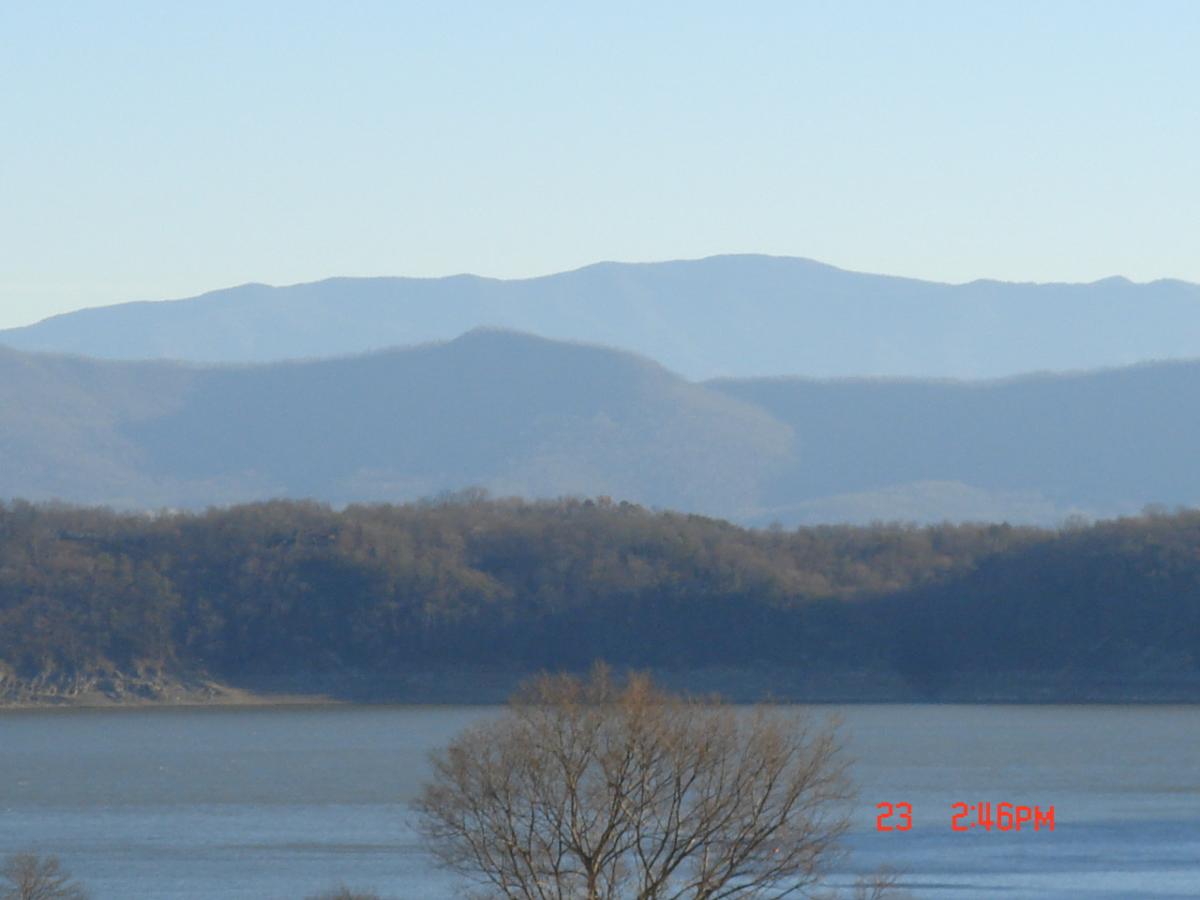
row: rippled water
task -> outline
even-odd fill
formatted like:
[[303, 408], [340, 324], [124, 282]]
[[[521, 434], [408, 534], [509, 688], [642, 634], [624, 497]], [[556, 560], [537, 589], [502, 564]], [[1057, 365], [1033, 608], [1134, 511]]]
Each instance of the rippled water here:
[[[28, 849], [57, 854], [98, 900], [298, 899], [341, 882], [405, 900], [458, 897], [455, 882], [435, 870], [414, 837], [407, 806], [426, 774], [426, 752], [495, 709], [388, 707], [293, 708], [7, 712], [0, 715], [0, 855]], [[912, 896], [944, 900], [967, 898], [1194, 898], [1200, 896], [1200, 707], [913, 706], [814, 707], [814, 715], [840, 714], [862, 790], [849, 862], [838, 878], [886, 865], [899, 869]], [[1055, 831], [955, 833], [949, 825], [953, 802], [1055, 806]], [[915, 826], [908, 832], [875, 831], [876, 803], [910, 802]]]

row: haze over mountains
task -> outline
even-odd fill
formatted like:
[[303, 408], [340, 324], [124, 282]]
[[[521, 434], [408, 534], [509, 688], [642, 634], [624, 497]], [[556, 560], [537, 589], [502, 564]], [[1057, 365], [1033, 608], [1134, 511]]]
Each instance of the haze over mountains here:
[[628, 349], [688, 378], [800, 375], [819, 377], [892, 376], [981, 378], [1041, 371], [1081, 370], [1200, 355], [1200, 285], [1168, 280], [1138, 285], [1117, 277], [1089, 284], [1023, 284], [980, 281], [956, 285], [850, 272], [804, 259], [757, 256], [721, 256], [698, 260], [642, 264], [603, 263], [547, 277], [507, 281], [465, 275], [439, 279], [341, 278], [287, 287], [246, 285], [178, 301], [123, 304], [62, 315], [22, 328], [0, 331], [0, 344], [23, 350], [64, 352], [111, 359], [172, 359], [211, 362], [259, 362], [332, 356], [451, 339], [478, 326], [497, 326], [559, 339], [584, 341]]
[[123, 507], [197, 507], [278, 496], [311, 497], [332, 502], [407, 500], [477, 485], [506, 496], [600, 495], [757, 524], [835, 521], [976, 519], [1055, 523], [1072, 514], [1103, 515], [1137, 510], [1148, 503], [1200, 503], [1200, 468], [1194, 465], [1200, 423], [1188, 410], [1200, 387], [1200, 363], [1166, 363], [1081, 375], [1035, 376], [983, 383], [736, 378], [695, 384], [646, 359], [625, 352], [493, 330], [476, 330], [450, 342], [329, 360], [248, 366], [201, 366], [160, 361], [118, 362], [0, 350], [0, 497], [112, 504]]

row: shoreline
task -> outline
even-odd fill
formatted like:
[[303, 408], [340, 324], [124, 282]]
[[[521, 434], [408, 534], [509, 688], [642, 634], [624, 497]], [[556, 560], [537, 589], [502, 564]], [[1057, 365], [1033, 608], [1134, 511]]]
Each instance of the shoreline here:
[[[523, 679], [538, 674], [533, 670], [482, 668], [414, 669], [401, 672], [299, 673], [247, 676], [228, 681], [205, 677], [107, 673], [34, 679], [0, 678], [0, 712], [54, 709], [101, 709], [240, 708], [359, 705], [461, 706], [503, 705]], [[667, 689], [696, 696], [718, 696], [732, 704], [773, 703], [824, 705], [890, 704], [955, 705], [1200, 705], [1200, 673], [1149, 674], [1099, 677], [1088, 673], [973, 673], [923, 691], [894, 673], [860, 670], [821, 673], [777, 667], [714, 667], [685, 669], [647, 669], [655, 681]]]

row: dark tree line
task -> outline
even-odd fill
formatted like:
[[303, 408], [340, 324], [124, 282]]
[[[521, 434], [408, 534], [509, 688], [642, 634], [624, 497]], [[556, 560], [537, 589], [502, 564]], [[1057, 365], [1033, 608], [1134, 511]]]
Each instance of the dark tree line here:
[[1056, 531], [995, 525], [820, 527], [792, 531], [743, 529], [721, 521], [600, 500], [496, 501], [468, 493], [433, 503], [350, 507], [340, 512], [312, 502], [274, 501], [192, 514], [140, 515], [54, 505], [0, 504], [0, 665], [19, 675], [144, 666], [230, 678], [251, 673], [378, 671], [434, 664], [483, 663], [525, 668], [586, 666], [598, 658], [635, 666], [776, 665], [895, 669], [925, 684], [968, 670], [1077, 670], [1117, 673], [1153, 665], [1200, 670], [1200, 512], [1151, 515]]

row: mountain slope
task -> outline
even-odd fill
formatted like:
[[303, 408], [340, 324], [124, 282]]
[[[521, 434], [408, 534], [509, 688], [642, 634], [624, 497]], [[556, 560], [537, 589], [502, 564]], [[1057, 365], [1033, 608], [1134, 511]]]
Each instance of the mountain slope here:
[[604, 263], [546, 277], [506, 281], [465, 276], [438, 279], [342, 278], [285, 287], [246, 285], [179, 301], [130, 303], [66, 314], [27, 327], [0, 331], [0, 343], [19, 349], [75, 353], [113, 359], [167, 358], [211, 362], [256, 362], [350, 354], [392, 346], [449, 339], [478, 326], [500, 326], [559, 339], [580, 340], [627, 348], [692, 378], [794, 374], [827, 377], [868, 375], [990, 377], [1040, 370], [1084, 369], [1200, 355], [1200, 286], [1174, 281], [1134, 284], [1118, 277], [1089, 284], [1020, 284], [983, 281], [954, 285], [850, 272], [804, 259], [757, 256], [723, 256], [698, 260], [643, 264]]
[[0, 352], [0, 434], [4, 435], [0, 496], [153, 506], [196, 506], [272, 496], [309, 496], [336, 502], [410, 499], [474, 485], [526, 496], [599, 494], [735, 517], [755, 504], [760, 482], [790, 458], [791, 431], [754, 407], [675, 376], [655, 364], [624, 353], [501, 332], [477, 331], [449, 343], [326, 361], [241, 367], [200, 367], [161, 363], [125, 363]]
[[1200, 505], [1200, 422], [1189, 413], [1189, 399], [1200, 394], [1200, 363], [1165, 363], [1068, 376], [1036, 376], [984, 382], [770, 379], [687, 382], [651, 361], [609, 349], [483, 329], [446, 343], [330, 360], [220, 367], [158, 362], [114, 362], [0, 350], [0, 496], [146, 507], [198, 507], [272, 497], [310, 497], [331, 502], [408, 500], [473, 486], [520, 497], [602, 496], [756, 523], [983, 520], [1054, 524], [1071, 515], [1104, 516], [1137, 511], [1149, 503]]
[[[764, 487], [768, 496], [789, 499], [769, 514], [789, 522], [828, 518], [852, 521], [886, 518], [889, 508], [901, 518], [928, 519], [935, 508], [983, 511], [991, 504], [1019, 513], [1003, 517], [1019, 521], [1052, 521], [1072, 512], [1105, 515], [1134, 511], [1149, 503], [1200, 504], [1200, 471], [1193, 462], [1200, 445], [1200, 422], [1188, 412], [1191, 398], [1200, 396], [1200, 362], [1144, 365], [1084, 374], [1036, 376], [985, 382], [769, 379], [712, 381], [709, 386], [758, 406], [798, 431], [797, 464]], [[982, 518], [971, 514], [949, 518]]]

